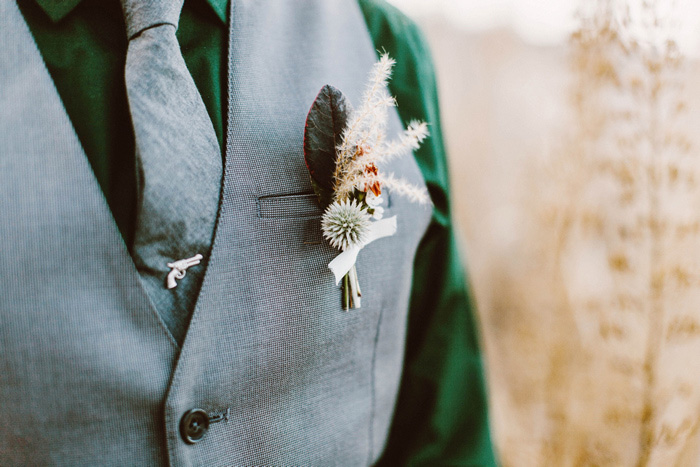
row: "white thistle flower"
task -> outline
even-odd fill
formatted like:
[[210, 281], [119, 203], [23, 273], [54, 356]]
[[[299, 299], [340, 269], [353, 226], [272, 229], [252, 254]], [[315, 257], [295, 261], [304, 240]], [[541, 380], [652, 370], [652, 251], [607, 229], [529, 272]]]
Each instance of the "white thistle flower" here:
[[333, 202], [326, 210], [322, 218], [321, 224], [324, 237], [328, 240], [333, 247], [344, 251], [348, 246], [362, 243], [366, 237], [370, 224], [370, 216], [364, 208], [355, 200], [350, 201], [344, 200], [340, 202]]

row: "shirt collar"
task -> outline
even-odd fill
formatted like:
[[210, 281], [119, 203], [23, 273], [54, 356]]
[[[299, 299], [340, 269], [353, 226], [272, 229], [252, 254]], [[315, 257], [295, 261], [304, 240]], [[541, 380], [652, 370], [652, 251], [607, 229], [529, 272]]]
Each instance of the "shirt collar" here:
[[[54, 22], [58, 22], [69, 14], [82, 0], [35, 0], [39, 5]], [[227, 13], [229, 0], [206, 0], [223, 23], [227, 23]]]

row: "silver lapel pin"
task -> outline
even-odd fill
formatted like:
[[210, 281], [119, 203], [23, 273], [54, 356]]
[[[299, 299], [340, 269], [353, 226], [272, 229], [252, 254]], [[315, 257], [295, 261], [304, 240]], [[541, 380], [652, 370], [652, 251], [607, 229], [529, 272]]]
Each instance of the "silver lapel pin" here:
[[170, 289], [175, 288], [177, 284], [176, 280], [184, 278], [186, 274], [186, 270], [191, 267], [199, 264], [203, 258], [202, 254], [197, 254], [190, 258], [179, 260], [166, 265], [172, 269], [168, 274], [167, 279], [167, 288]]

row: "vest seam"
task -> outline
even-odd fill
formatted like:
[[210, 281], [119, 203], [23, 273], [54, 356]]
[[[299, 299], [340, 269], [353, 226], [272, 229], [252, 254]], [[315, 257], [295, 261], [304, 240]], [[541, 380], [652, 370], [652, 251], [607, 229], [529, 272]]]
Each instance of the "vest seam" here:
[[380, 309], [377, 321], [376, 330], [374, 339], [373, 352], [371, 367], [371, 407], [368, 433], [369, 435], [369, 444], [367, 465], [372, 465], [372, 461], [374, 457], [374, 429], [376, 414], [376, 362], [377, 350], [384, 309], [384, 305]]

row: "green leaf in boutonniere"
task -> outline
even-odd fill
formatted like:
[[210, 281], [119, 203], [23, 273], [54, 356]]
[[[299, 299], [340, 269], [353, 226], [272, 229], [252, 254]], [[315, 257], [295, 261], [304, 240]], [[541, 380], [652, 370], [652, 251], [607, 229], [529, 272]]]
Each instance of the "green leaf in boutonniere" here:
[[337, 153], [336, 149], [340, 142], [350, 114], [352, 110], [343, 93], [333, 86], [327, 85], [321, 89], [308, 114], [305, 127], [304, 140], [304, 151], [305, 161], [310, 174], [313, 189], [323, 210], [333, 202], [335, 182], [334, 175], [336, 168]]

